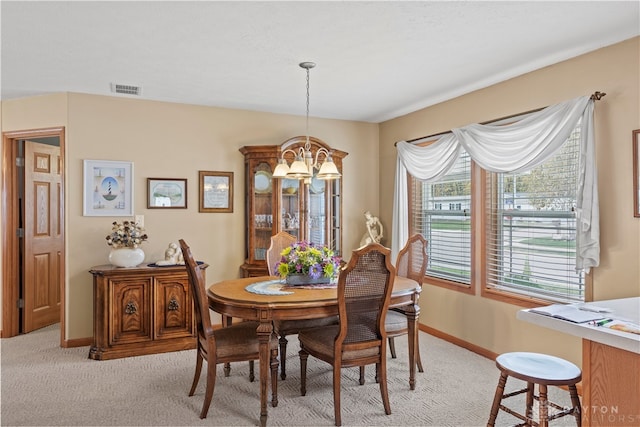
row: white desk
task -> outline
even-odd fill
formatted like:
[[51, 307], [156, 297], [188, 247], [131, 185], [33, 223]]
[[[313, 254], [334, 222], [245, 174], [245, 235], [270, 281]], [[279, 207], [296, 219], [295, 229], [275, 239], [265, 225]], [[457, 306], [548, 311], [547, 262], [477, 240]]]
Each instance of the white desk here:
[[[617, 348], [640, 354], [640, 335], [613, 330], [605, 327], [592, 326], [587, 323], [575, 323], [531, 312], [527, 309], [521, 310], [517, 313], [517, 318], [540, 326], [545, 327]], [[595, 302], [584, 304], [587, 306], [591, 305], [610, 309], [611, 313], [602, 313], [603, 317], [630, 321], [636, 325], [640, 325], [640, 297], [628, 298]]]
[[[517, 318], [538, 325], [583, 338], [582, 355], [582, 401], [583, 411], [582, 420], [583, 426], [640, 426], [640, 335], [612, 330], [608, 328], [575, 323], [531, 312], [527, 309], [517, 312]], [[611, 313], [604, 313], [603, 317], [626, 320], [636, 324], [640, 323], [640, 297], [600, 301], [589, 304], [611, 309]]]

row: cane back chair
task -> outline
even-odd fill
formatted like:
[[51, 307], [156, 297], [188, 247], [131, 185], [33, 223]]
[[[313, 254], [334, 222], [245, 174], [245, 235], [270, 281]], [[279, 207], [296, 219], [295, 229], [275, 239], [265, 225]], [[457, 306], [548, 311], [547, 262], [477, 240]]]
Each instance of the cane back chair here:
[[339, 314], [339, 324], [301, 331], [298, 336], [301, 348], [299, 353], [301, 369], [301, 395], [306, 395], [306, 376], [307, 360], [309, 355], [331, 364], [333, 368], [333, 385], [335, 426], [341, 426], [340, 388], [341, 384], [341, 368], [375, 364], [384, 410], [388, 416], [391, 412], [387, 388], [386, 367], [386, 345], [385, 318], [388, 308], [395, 275], [395, 269], [390, 260], [390, 251], [381, 245], [374, 243], [353, 251], [352, 257], [346, 267], [339, 274], [337, 291]]
[[[325, 318], [300, 320], [278, 320], [274, 321], [274, 330], [279, 337], [281, 379], [286, 380], [286, 356], [288, 341], [286, 336], [296, 334], [305, 329], [337, 324], [338, 320], [337, 315]], [[267, 251], [266, 257], [267, 261], [269, 274], [273, 276], [278, 274], [275, 266], [282, 258], [281, 253], [285, 248], [297, 242], [296, 237], [286, 232], [280, 232], [271, 237], [271, 244]]]
[[[398, 254], [395, 267], [397, 276], [406, 277], [416, 281], [421, 286], [422, 286], [427, 266], [428, 257], [426, 252], [428, 241], [420, 234], [415, 234], [410, 237], [405, 245]], [[390, 309], [387, 314], [385, 328], [388, 336], [389, 346], [392, 358], [396, 358], [394, 338], [398, 336], [404, 335], [409, 333], [406, 312], [401, 306], [400, 308]], [[415, 347], [416, 362], [419, 372], [423, 372], [423, 368], [420, 356], [418, 338], [416, 338]], [[409, 341], [413, 338], [409, 336]]]

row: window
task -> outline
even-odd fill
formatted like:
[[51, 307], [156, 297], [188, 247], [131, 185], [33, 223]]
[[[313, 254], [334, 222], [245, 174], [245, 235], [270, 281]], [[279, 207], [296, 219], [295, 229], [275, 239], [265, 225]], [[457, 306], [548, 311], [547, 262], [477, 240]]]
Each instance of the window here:
[[554, 301], [569, 302], [584, 301], [584, 274], [575, 272], [576, 244], [576, 219], [575, 215], [576, 193], [578, 183], [579, 127], [577, 127], [556, 155], [535, 169], [523, 174], [503, 174], [487, 173], [485, 201], [485, 248], [486, 288], [498, 291], [504, 291], [526, 297], [536, 297]]
[[[576, 251], [576, 218], [575, 213], [578, 170], [580, 124], [578, 125], [556, 155], [531, 171], [518, 174], [500, 174], [483, 171], [471, 173], [476, 166], [465, 151], [452, 170], [437, 182], [426, 183], [409, 176], [409, 232], [422, 234], [428, 241], [427, 283], [444, 286], [466, 292], [473, 292], [474, 286], [473, 280], [481, 278], [484, 296], [520, 300], [542, 300], [562, 302], [585, 301], [585, 273], [575, 271]], [[475, 206], [482, 209], [483, 217], [472, 219], [473, 200], [479, 201]], [[471, 181], [477, 179], [476, 186]]]
[[471, 195], [471, 159], [467, 153], [463, 153], [451, 171], [437, 182], [433, 183], [426, 183], [410, 177], [409, 181], [410, 217], [410, 234], [421, 233], [428, 241], [427, 251], [428, 257], [427, 276], [458, 285], [471, 285], [471, 223], [470, 219]]

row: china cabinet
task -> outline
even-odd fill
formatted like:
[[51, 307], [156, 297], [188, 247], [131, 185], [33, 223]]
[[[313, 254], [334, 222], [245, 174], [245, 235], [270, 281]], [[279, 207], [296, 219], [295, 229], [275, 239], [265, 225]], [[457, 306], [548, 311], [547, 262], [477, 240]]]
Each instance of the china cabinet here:
[[121, 268], [110, 265], [92, 267], [90, 272], [93, 276], [94, 294], [94, 341], [89, 353], [89, 359], [103, 360], [196, 348], [196, 332], [192, 297], [187, 272], [184, 265], [160, 267], [141, 266], [130, 268]]
[[[300, 240], [309, 240], [317, 244], [326, 245], [335, 250], [337, 254], [341, 254], [342, 244], [342, 214], [342, 180], [321, 180], [316, 177], [318, 170], [314, 170], [314, 177], [306, 180], [290, 179], [273, 179], [272, 174], [284, 150], [297, 151], [306, 144], [306, 136], [299, 136], [290, 139], [279, 145], [243, 146], [240, 150], [245, 160], [245, 177], [246, 247], [245, 262], [241, 267], [242, 277], [249, 277], [267, 275], [266, 252], [269, 247], [271, 236], [281, 231], [285, 231], [295, 236]], [[323, 148], [330, 152], [337, 168], [342, 174], [342, 161], [348, 153], [332, 148], [318, 138], [308, 137], [314, 157], [318, 149]], [[293, 160], [293, 154], [289, 151], [283, 156], [290, 164]]]

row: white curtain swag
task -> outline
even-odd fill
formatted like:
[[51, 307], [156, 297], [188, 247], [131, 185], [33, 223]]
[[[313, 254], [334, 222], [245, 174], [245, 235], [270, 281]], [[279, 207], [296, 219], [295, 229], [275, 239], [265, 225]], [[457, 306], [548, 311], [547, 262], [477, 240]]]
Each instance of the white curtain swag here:
[[579, 171], [579, 187], [577, 191], [577, 203], [576, 270], [588, 270], [599, 265], [599, 220], [593, 122], [593, 100], [588, 96], [583, 96], [546, 108], [507, 125], [488, 125], [474, 124], [454, 129], [430, 145], [422, 147], [403, 141], [397, 143], [398, 156], [397, 160], [393, 215], [392, 251], [394, 258], [409, 237], [408, 214], [407, 172], [417, 179], [427, 182], [434, 182], [445, 176], [453, 166], [464, 149], [479, 166], [488, 171], [500, 173], [523, 173], [542, 164], [556, 153], [581, 120]]

